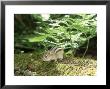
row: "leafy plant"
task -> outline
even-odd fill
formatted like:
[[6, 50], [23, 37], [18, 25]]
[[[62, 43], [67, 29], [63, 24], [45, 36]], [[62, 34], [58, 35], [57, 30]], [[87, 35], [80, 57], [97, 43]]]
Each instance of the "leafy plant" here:
[[[88, 49], [89, 44], [89, 40], [97, 35], [96, 30], [97, 21], [96, 19], [97, 15], [95, 14], [47, 14], [48, 18], [43, 16], [43, 14], [39, 14], [23, 15], [25, 14], [20, 15], [16, 14], [18, 15], [15, 15], [15, 45], [16, 43], [23, 44], [31, 44], [33, 42], [40, 43], [42, 47], [43, 44], [44, 49], [48, 49], [49, 47], [58, 46], [62, 47], [66, 49], [72, 50], [74, 54], [72, 55], [74, 55], [76, 50], [80, 48], [80, 47], [86, 43], [88, 43], [85, 46], [85, 51], [83, 57], [84, 57]], [[32, 47], [29, 45], [28, 45], [28, 46]]]

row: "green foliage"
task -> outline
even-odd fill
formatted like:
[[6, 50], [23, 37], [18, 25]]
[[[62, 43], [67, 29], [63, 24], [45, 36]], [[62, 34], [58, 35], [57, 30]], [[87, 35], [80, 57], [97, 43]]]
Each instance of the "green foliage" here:
[[[41, 14], [15, 14], [15, 44], [21, 44], [26, 46], [31, 47], [32, 43], [41, 44], [38, 46], [41, 46], [45, 48], [43, 49], [47, 49], [50, 47], [57, 46], [62, 47], [69, 50], [73, 50], [72, 51], [75, 55], [75, 51], [81, 47], [83, 44], [85, 49], [84, 55], [85, 55], [87, 50], [88, 50], [89, 40], [92, 38], [97, 36], [97, 29], [96, 31], [97, 19], [96, 20], [97, 15], [95, 14], [49, 14], [45, 15]], [[36, 49], [38, 48], [37, 45], [33, 47], [37, 48]], [[85, 44], [86, 43], [88, 44]]]

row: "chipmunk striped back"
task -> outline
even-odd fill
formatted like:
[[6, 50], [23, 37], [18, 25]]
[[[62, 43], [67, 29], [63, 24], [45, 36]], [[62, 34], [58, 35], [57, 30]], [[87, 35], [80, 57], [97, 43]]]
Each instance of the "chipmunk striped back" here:
[[63, 59], [64, 49], [62, 48], [55, 47], [53, 48], [48, 51], [43, 55], [43, 59], [44, 61], [48, 61], [60, 59]]

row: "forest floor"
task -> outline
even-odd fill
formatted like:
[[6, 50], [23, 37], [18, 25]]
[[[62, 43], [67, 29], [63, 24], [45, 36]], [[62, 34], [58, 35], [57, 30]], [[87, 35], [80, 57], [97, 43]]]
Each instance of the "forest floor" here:
[[15, 54], [14, 63], [14, 72], [15, 76], [94, 76], [96, 75], [97, 65], [97, 60], [95, 58], [91, 57], [88, 57], [90, 56], [84, 58], [76, 57], [64, 57], [63, 61], [59, 60], [55, 62], [55, 61], [46, 62], [41, 59], [40, 55], [37, 55], [37, 53], [23, 53], [21, 54]]

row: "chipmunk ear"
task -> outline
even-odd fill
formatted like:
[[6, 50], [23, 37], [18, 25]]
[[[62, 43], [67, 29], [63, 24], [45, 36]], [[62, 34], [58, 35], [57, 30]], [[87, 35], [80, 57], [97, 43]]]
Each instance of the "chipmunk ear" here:
[[49, 54], [52, 54], [51, 50], [50, 52], [49, 50]]

